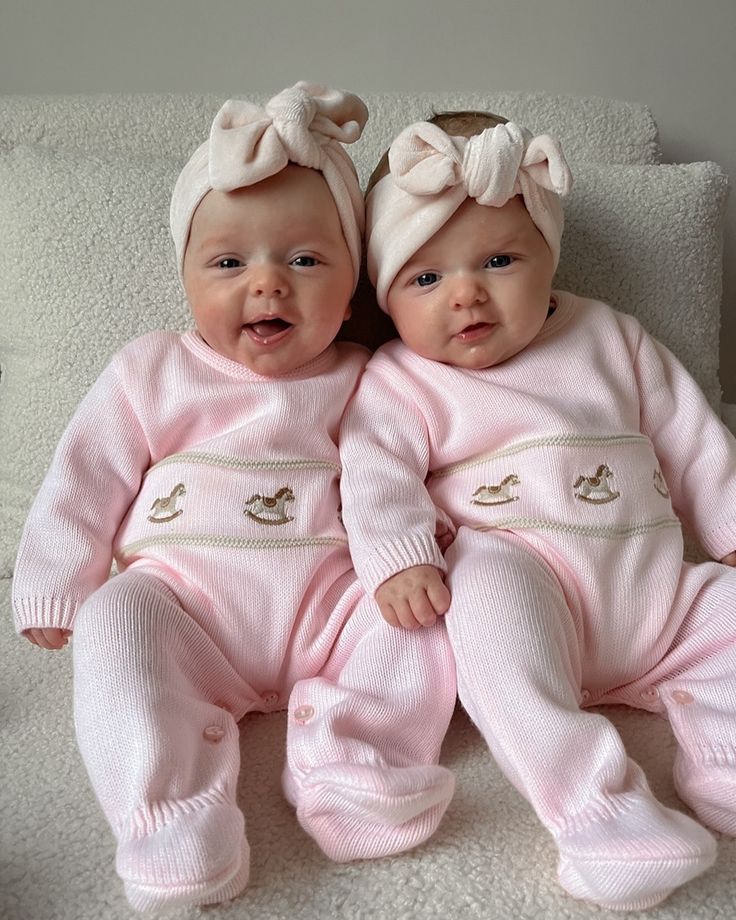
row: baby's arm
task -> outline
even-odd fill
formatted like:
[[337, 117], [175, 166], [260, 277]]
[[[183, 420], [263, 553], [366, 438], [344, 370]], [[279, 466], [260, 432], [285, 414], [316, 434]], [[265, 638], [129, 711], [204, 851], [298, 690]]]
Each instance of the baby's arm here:
[[641, 431], [651, 437], [675, 510], [714, 559], [736, 567], [736, 440], [713, 411], [696, 382], [676, 358], [662, 345], [642, 330], [636, 351], [635, 368], [639, 384]]
[[13, 580], [13, 603], [16, 627], [29, 641], [45, 649], [58, 649], [66, 644], [79, 605], [108, 578], [111, 568], [113, 539], [132, 500], [140, 487], [142, 472], [150, 461], [147, 443], [117, 375], [109, 367], [94, 385], [75, 413], [60, 441], [48, 472], [30, 511], [21, 540]]
[[445, 563], [435, 537], [437, 513], [425, 485], [429, 462], [429, 446], [426, 422], [405, 382], [394, 374], [387, 364], [374, 358], [369, 364], [343, 422], [340, 438], [342, 473], [343, 518], [349, 537], [355, 568], [367, 591], [375, 596], [384, 617], [391, 624], [412, 628], [433, 623], [449, 606], [450, 597], [443, 578]]

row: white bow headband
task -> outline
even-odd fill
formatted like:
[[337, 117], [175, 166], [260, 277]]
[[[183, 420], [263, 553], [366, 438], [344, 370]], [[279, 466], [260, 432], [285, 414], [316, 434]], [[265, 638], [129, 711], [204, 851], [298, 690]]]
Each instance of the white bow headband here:
[[558, 141], [546, 135], [534, 137], [525, 129], [511, 122], [490, 128], [471, 138], [450, 136], [438, 126], [427, 122], [418, 122], [404, 129], [393, 142], [389, 151], [389, 173], [377, 183], [368, 196], [367, 217], [367, 265], [369, 276], [376, 289], [378, 303], [385, 311], [388, 290], [403, 265], [446, 223], [467, 197], [472, 197], [481, 205], [500, 207], [516, 194], [521, 194], [529, 214], [548, 244], [557, 266], [564, 218], [559, 196], [569, 191], [573, 180]]
[[302, 81], [272, 98], [263, 108], [247, 101], [229, 100], [223, 105], [213, 121], [209, 139], [197, 149], [182, 171], [175, 185], [170, 208], [170, 223], [180, 277], [192, 219], [199, 202], [212, 189], [226, 192], [255, 184], [281, 171], [290, 162], [321, 171], [335, 201], [345, 238], [353, 261], [355, 280], [357, 285], [361, 254], [361, 237], [364, 226], [364, 205], [358, 177], [353, 162], [341, 145], [358, 140], [368, 117], [367, 107], [357, 96], [320, 85]]

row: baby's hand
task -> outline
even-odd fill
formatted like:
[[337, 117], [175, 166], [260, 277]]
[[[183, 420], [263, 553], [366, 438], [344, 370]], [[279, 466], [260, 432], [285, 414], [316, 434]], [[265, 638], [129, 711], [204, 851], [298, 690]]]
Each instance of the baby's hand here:
[[434, 624], [438, 615], [444, 614], [449, 608], [451, 597], [439, 569], [430, 565], [418, 565], [405, 570], [390, 578], [379, 586], [375, 596], [382, 615], [389, 624], [396, 627], [401, 626], [409, 630]]
[[70, 634], [70, 630], [58, 628], [31, 628], [24, 631], [23, 634], [30, 642], [42, 648], [49, 650], [57, 650], [62, 648], [67, 645]]
[[731, 552], [720, 560], [723, 564], [733, 567], [736, 566], [736, 552]]

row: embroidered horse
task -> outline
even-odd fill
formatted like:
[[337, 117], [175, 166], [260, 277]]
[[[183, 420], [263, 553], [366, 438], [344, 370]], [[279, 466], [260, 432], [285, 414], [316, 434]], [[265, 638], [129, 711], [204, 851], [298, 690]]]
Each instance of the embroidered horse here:
[[483, 505], [499, 505], [517, 501], [519, 496], [513, 494], [511, 490], [513, 486], [520, 485], [520, 480], [516, 474], [510, 474], [503, 479], [499, 484], [490, 486], [484, 485], [480, 487], [473, 493], [472, 504]]
[[173, 520], [183, 513], [183, 509], [177, 509], [176, 505], [179, 497], [186, 494], [186, 490], [183, 483], [178, 483], [168, 496], [157, 498], [153, 503], [150, 509], [152, 513], [148, 515], [148, 521], [154, 523], [165, 523]]
[[603, 504], [617, 499], [621, 494], [614, 490], [610, 481], [614, 474], [606, 464], [601, 464], [592, 477], [579, 476], [573, 486], [576, 497], [584, 501], [595, 504]]
[[286, 514], [286, 503], [295, 501], [295, 497], [290, 487], [282, 487], [272, 498], [258, 494], [253, 495], [246, 503], [245, 514], [260, 524], [277, 525], [288, 523], [294, 519]]

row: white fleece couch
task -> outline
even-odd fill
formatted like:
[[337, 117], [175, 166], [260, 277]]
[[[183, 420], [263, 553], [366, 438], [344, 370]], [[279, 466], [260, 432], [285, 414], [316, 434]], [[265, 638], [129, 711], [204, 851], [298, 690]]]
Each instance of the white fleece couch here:
[[[1, 635], [0, 735], [4, 780], [0, 785], [0, 916], [9, 920], [116, 920], [132, 916], [114, 872], [114, 842], [89, 788], [73, 739], [69, 650], [51, 655], [14, 636], [10, 613], [10, 580], [21, 525], [63, 427], [79, 400], [114, 351], [133, 336], [164, 325], [182, 329], [189, 323], [168, 238], [168, 201], [174, 179], [193, 147], [203, 139], [223, 96], [0, 96], [0, 600], [3, 612]], [[654, 121], [645, 106], [614, 101], [533, 94], [481, 93], [364, 96], [372, 115], [362, 140], [351, 148], [363, 182], [392, 136], [405, 124], [436, 111], [461, 108], [490, 110], [561, 137], [574, 173], [557, 286], [600, 298], [636, 315], [683, 360], [697, 378], [714, 407], [719, 407], [718, 332], [720, 311], [722, 214], [728, 182], [715, 163], [661, 164]], [[576, 918], [607, 914], [568, 898], [555, 883], [555, 847], [529, 808], [500, 773], [465, 714], [458, 709], [443, 750], [443, 762], [457, 774], [457, 794], [434, 840], [399, 858], [345, 866], [329, 863], [301, 830], [279, 787], [285, 729], [283, 713], [247, 716], [242, 728], [242, 779], [239, 791], [253, 853], [251, 884], [241, 899], [207, 911], [207, 917], [309, 920], [330, 916], [352, 918]], [[658, 918], [732, 918], [736, 910], [736, 842], [723, 838], [716, 867], [648, 914]], [[615, 708], [607, 710], [662, 801], [679, 808], [671, 776], [674, 747], [668, 725], [652, 715]], [[374, 347], [392, 332], [362, 287], [347, 335]]]

